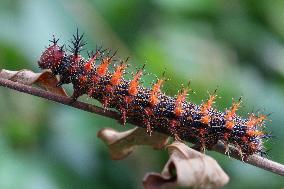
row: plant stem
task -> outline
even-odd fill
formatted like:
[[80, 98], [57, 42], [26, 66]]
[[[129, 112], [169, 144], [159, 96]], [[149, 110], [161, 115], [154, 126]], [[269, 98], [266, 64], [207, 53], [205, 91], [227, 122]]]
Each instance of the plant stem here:
[[[36, 96], [56, 102], [79, 109], [96, 114], [111, 118], [116, 120], [120, 120], [120, 115], [116, 112], [111, 110], [107, 110], [100, 107], [82, 102], [77, 101], [73, 103], [70, 97], [61, 96], [41, 89], [16, 82], [11, 81], [6, 79], [0, 78], [0, 86], [6, 87], [14, 90]], [[284, 176], [284, 165], [281, 164], [256, 155], [252, 155], [244, 162], [266, 170], [280, 175]], [[225, 145], [219, 142], [218, 144], [214, 146], [212, 150], [220, 153], [225, 154]], [[230, 156], [241, 161], [242, 159], [238, 152], [235, 148], [231, 147], [230, 150]], [[128, 120], [127, 122], [137, 126], [142, 127], [142, 125], [132, 120]], [[161, 131], [156, 131], [159, 132]]]

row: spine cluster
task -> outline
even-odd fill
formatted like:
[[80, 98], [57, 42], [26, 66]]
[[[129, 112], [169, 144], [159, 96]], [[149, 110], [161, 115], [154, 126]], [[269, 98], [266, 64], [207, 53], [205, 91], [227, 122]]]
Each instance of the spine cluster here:
[[256, 153], [265, 154], [264, 148], [262, 142], [262, 138], [269, 138], [270, 136], [262, 131], [266, 117], [265, 115], [256, 116], [252, 114], [247, 118], [242, 118], [235, 113], [240, 106], [240, 101], [233, 103], [232, 107], [223, 112], [214, 109], [213, 105], [217, 96], [215, 93], [210, 95], [208, 100], [199, 105], [186, 101], [188, 87], [183, 87], [175, 97], [165, 95], [161, 90], [165, 78], [158, 79], [152, 88], [146, 88], [140, 85], [140, 79], [143, 75], [143, 68], [138, 70], [130, 81], [123, 78], [127, 65], [127, 60], [121, 62], [114, 67], [114, 71], [109, 70], [110, 65], [114, 62], [115, 53], [99, 48], [89, 54], [88, 60], [79, 54], [85, 44], [83, 41], [83, 35], [79, 36], [78, 32], [73, 37], [67, 53], [64, 46], [58, 46], [58, 40], [53, 39], [51, 44], [42, 54], [38, 62], [40, 69], [50, 69], [54, 75], [58, 75], [60, 79], [58, 85], [72, 83], [74, 90], [72, 97], [74, 101], [79, 97], [84, 94], [101, 102], [103, 107], [108, 108], [113, 108], [120, 112], [122, 125], [126, 123], [127, 119], [132, 119], [138, 121], [146, 128], [149, 135], [153, 131], [158, 130], [169, 134], [177, 140], [186, 140], [193, 141], [201, 150], [210, 149], [219, 141], [223, 142], [226, 146], [231, 145], [235, 146], [244, 158]]

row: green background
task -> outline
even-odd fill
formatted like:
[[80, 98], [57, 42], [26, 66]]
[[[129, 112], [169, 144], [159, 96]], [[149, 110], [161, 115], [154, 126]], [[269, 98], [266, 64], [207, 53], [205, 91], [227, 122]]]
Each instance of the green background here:
[[[144, 85], [149, 86], [156, 75], [160, 77], [164, 70], [170, 79], [164, 86], [164, 91], [170, 95], [175, 95], [182, 84], [186, 84], [190, 79], [193, 92], [187, 100], [198, 103], [207, 98], [209, 93], [218, 88], [218, 93], [222, 98], [215, 103], [220, 111], [231, 106], [232, 100], [243, 96], [243, 105], [239, 114], [246, 116], [248, 112], [257, 111], [264, 113], [273, 113], [269, 118], [266, 129], [276, 137], [265, 144], [269, 151], [270, 159], [284, 164], [284, 153], [283, 149], [284, 133], [283, 117], [284, 107], [284, 1], [280, 0], [269, 1], [265, 0], [164, 0], [149, 1], [106, 0], [101, 1], [81, 0], [52, 0], [48, 1], [38, 0], [0, 0], [0, 68], [13, 70], [30, 69], [38, 72], [37, 60], [53, 35], [59, 37], [62, 44], [69, 40], [78, 27], [80, 31], [85, 33], [88, 49], [95, 48], [96, 44], [106, 48], [119, 49], [119, 58], [130, 56], [131, 70], [146, 63], [146, 70], [149, 74], [144, 77]], [[103, 127], [122, 128], [119, 124], [112, 120], [38, 98], [6, 89], [0, 87], [0, 189], [30, 188], [54, 189], [61, 188], [142, 188], [141, 180], [147, 171], [161, 171], [168, 158], [166, 151], [155, 151], [147, 147], [141, 147], [126, 159], [121, 161], [113, 161], [109, 159], [107, 148], [96, 136], [96, 132]], [[282, 177], [213, 152], [207, 152], [217, 160], [230, 177], [230, 183], [224, 188], [284, 188], [284, 181]], [[86, 97], [81, 97], [87, 101]]]

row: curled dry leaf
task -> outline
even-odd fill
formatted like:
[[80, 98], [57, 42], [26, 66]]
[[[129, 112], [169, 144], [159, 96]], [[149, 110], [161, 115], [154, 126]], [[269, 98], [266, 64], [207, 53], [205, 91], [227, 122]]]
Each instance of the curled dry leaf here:
[[3, 69], [1, 70], [0, 71], [0, 78], [7, 79], [12, 81], [21, 83], [27, 85], [33, 85], [33, 84], [37, 85], [46, 90], [63, 96], [67, 96], [66, 92], [65, 91], [62, 87], [58, 87], [56, 86], [58, 82], [57, 78], [49, 71], [47, 70], [41, 73], [35, 73], [29, 70], [25, 70], [25, 69], [18, 71], [12, 71]]
[[144, 128], [140, 128], [136, 127], [136, 128], [123, 132], [119, 132], [113, 129], [109, 128], [105, 128], [99, 131], [98, 133], [98, 137], [100, 138], [108, 145], [110, 153], [111, 158], [115, 160], [123, 159], [131, 153], [137, 145], [149, 145], [153, 147], [155, 149], [160, 149], [164, 147], [168, 142], [168, 136], [167, 136], [163, 134], [153, 132], [151, 136], [147, 134]]
[[215, 189], [223, 187], [224, 185], [228, 183], [229, 179], [227, 175], [213, 158], [199, 152], [190, 148], [184, 144], [179, 142], [175, 142], [172, 144], [167, 146], [170, 156], [170, 158], [164, 168], [161, 174], [157, 173], [150, 173], [146, 174], [143, 180], [143, 184], [146, 189], [176, 188], [177, 187], [195, 188], [210, 189]]

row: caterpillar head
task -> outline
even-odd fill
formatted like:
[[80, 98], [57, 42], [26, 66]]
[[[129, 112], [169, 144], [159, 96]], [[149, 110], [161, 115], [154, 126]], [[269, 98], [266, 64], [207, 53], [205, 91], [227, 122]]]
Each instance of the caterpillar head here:
[[65, 55], [65, 53], [63, 49], [64, 46], [58, 46], [58, 43], [57, 45], [59, 39], [57, 39], [53, 38], [52, 43], [42, 54], [39, 61], [38, 62], [39, 67], [42, 69], [50, 69], [54, 72], [56, 72], [56, 71], [60, 65]]

